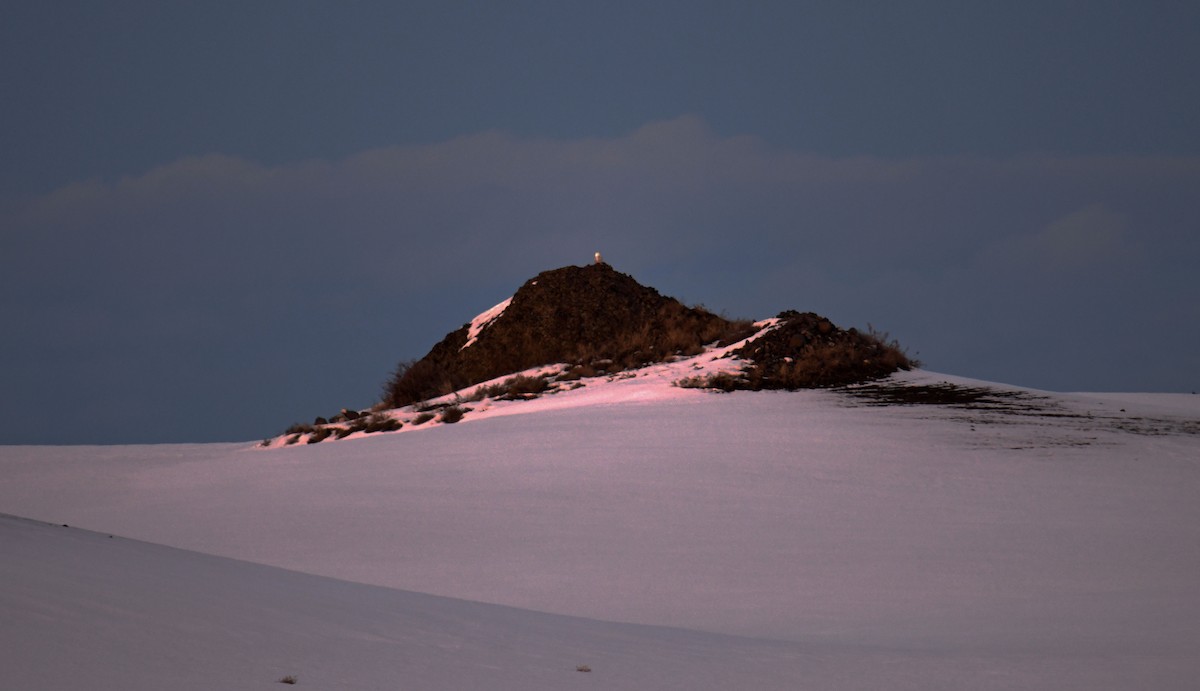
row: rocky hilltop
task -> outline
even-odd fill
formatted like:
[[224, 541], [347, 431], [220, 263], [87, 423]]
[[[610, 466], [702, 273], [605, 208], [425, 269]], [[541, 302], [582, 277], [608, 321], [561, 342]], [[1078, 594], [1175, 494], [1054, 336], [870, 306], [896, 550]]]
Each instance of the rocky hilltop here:
[[509, 300], [448, 335], [420, 360], [402, 364], [385, 388], [384, 402], [394, 408], [454, 391], [504, 375], [547, 364], [568, 362], [585, 370], [609, 371], [634, 368], [680, 354], [697, 355], [706, 343], [746, 337], [755, 330], [749, 322], [728, 320], [703, 309], [689, 307], [601, 263], [582, 267], [570, 266], [544, 272], [525, 282]]
[[[602, 263], [548, 270], [525, 282], [514, 295], [446, 336], [422, 358], [400, 363], [384, 385], [381, 401], [369, 411], [344, 410], [329, 418], [317, 417], [312, 424], [295, 424], [284, 433], [285, 444], [310, 443], [362, 433], [393, 431], [407, 425], [420, 425], [436, 417], [439, 422], [454, 423], [471, 410], [456, 404], [489, 398], [515, 400], [575, 388], [594, 377], [622, 377], [626, 373], [660, 363], [684, 364], [674, 382], [679, 387], [730, 390], [789, 389], [842, 386], [878, 378], [915, 365], [896, 344], [875, 333], [840, 328], [819, 314], [788, 311], [761, 322], [725, 318], [700, 307], [689, 307]], [[720, 367], [701, 366], [699, 355], [710, 365], [720, 360]]]
[[724, 346], [759, 334], [734, 353], [745, 362], [742, 376], [728, 376], [708, 383], [717, 388], [794, 388], [836, 386], [881, 377], [912, 364], [898, 347], [873, 334], [841, 329], [819, 315], [789, 311], [778, 315], [768, 330], [747, 320], [731, 320], [697, 307], [689, 307], [602, 263], [582, 267], [570, 266], [544, 272], [524, 283], [512, 298], [448, 335], [420, 360], [402, 363], [385, 386], [383, 404], [396, 408], [460, 390], [466, 387], [537, 366], [559, 363], [569, 364], [582, 376], [639, 368], [652, 363], [701, 354], [706, 346]]

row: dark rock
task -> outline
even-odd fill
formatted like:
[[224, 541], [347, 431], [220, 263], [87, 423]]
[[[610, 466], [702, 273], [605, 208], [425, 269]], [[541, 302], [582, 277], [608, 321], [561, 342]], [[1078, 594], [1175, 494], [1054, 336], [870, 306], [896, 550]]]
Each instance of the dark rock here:
[[565, 363], [592, 365], [607, 361], [617, 363], [624, 369], [662, 360], [677, 354], [696, 355], [704, 344], [729, 334], [732, 322], [702, 309], [689, 308], [603, 263], [580, 267], [571, 266], [545, 272], [526, 282], [514, 295], [505, 312], [484, 329], [471, 346], [463, 349], [468, 340], [469, 324], [448, 335], [423, 358], [399, 371], [385, 391], [387, 403], [396, 407], [448, 393], [487, 380], [544, 364]]
[[840, 386], [884, 377], [900, 369], [909, 369], [914, 365], [896, 344], [886, 342], [883, 337], [870, 333], [865, 334], [855, 329], [842, 330], [826, 318], [811, 312], [803, 313], [790, 310], [777, 315], [781, 322], [776, 328], [735, 351], [736, 356], [751, 363], [746, 372], [749, 388], [811, 388]]
[[[561, 363], [571, 364], [574, 375], [615, 373], [680, 356], [698, 355], [708, 343], [732, 343], [751, 335], [755, 330], [749, 321], [731, 321], [700, 308], [689, 308], [603, 263], [580, 267], [571, 266], [541, 273], [520, 287], [503, 313], [482, 329], [468, 348], [469, 324], [449, 334], [422, 359], [400, 364], [384, 388], [384, 403], [394, 408], [420, 402], [486, 381], [539, 366]], [[821, 315], [790, 310], [780, 314], [780, 326], [736, 351], [736, 355], [747, 362], [745, 376], [738, 380], [747, 388], [793, 388], [835, 386], [875, 378], [912, 365], [900, 350], [874, 334], [840, 329]]]

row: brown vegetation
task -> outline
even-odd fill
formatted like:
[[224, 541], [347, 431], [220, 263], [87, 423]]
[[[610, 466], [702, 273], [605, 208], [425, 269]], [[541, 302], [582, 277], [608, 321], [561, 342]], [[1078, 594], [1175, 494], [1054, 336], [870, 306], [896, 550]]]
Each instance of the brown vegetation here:
[[865, 333], [855, 329], [841, 330], [827, 319], [816, 314], [787, 311], [779, 315], [781, 322], [778, 327], [735, 351], [736, 355], [750, 363], [745, 369], [746, 389], [792, 389], [840, 386], [880, 378], [899, 370], [907, 370], [917, 365], [895, 341], [870, 329]]
[[578, 366], [578, 374], [620, 371], [679, 356], [697, 355], [708, 344], [734, 342], [753, 333], [751, 321], [731, 321], [701, 308], [689, 308], [673, 298], [663, 296], [603, 263], [584, 267], [567, 267], [541, 273], [520, 287], [502, 316], [491, 323], [470, 347], [464, 348], [468, 338], [468, 324], [449, 335], [420, 360], [400, 363], [383, 387], [383, 402], [390, 407], [399, 407], [456, 391], [480, 382], [545, 364], [564, 363]]
[[[382, 411], [412, 405], [419, 414], [410, 423], [416, 426], [435, 418], [449, 425], [460, 420], [467, 409], [433, 399], [511, 374], [500, 383], [477, 387], [467, 400], [529, 398], [563, 389], [559, 384], [597, 376], [614, 376], [649, 364], [698, 355], [709, 345], [730, 345], [754, 335], [757, 327], [749, 320], [730, 320], [699, 307], [688, 307], [602, 264], [545, 271], [520, 287], [501, 316], [493, 319], [467, 348], [469, 323], [449, 334], [421, 359], [400, 361], [383, 386], [382, 400], [369, 411], [343, 410], [335, 416], [289, 427], [285, 444], [294, 444], [304, 437], [313, 444], [335, 435], [339, 439], [361, 430], [367, 433], [399, 429], [402, 423]], [[843, 386], [879, 378], [917, 365], [894, 340], [873, 331], [842, 330], [820, 315], [788, 311], [780, 314], [775, 328], [732, 351], [731, 356], [743, 362], [741, 372], [701, 375], [678, 380], [677, 386], [731, 391], [739, 389], [789, 389]], [[530, 376], [513, 373], [553, 364], [567, 365], [558, 375]]]

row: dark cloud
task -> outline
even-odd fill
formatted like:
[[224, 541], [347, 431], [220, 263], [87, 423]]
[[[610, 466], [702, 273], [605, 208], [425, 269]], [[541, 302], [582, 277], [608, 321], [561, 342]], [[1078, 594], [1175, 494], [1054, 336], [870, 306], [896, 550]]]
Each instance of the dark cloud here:
[[224, 4], [62, 0], [9, 4], [0, 29], [0, 81], [5, 87], [0, 113], [0, 198], [46, 192], [72, 180], [128, 174], [190, 155], [224, 151], [275, 165], [311, 158], [333, 159], [388, 145], [436, 142], [494, 127], [525, 136], [610, 137], [682, 113], [699, 113], [723, 136], [752, 132], [772, 145], [836, 156], [868, 154], [898, 157], [961, 154], [1004, 156], [1032, 152], [1200, 155], [1200, 91], [1194, 88], [1196, 64], [1200, 64], [1200, 4], [1185, 2], [1127, 3], [1028, 2], [814, 3], [762, 0], [750, 6], [705, 0], [659, 0], [653, 3], [500, 3], [475, 0], [435, 4], [365, 0], [350, 4], [303, 0], [235, 5]]
[[668, 294], [741, 316], [766, 317], [783, 308], [814, 309], [842, 324], [883, 328], [916, 350], [931, 369], [1049, 388], [1190, 390], [1200, 386], [1193, 267], [1198, 251], [1200, 159], [1159, 157], [939, 157], [896, 159], [815, 156], [779, 149], [751, 136], [718, 137], [697, 117], [652, 123], [624, 136], [548, 140], [489, 131], [429, 145], [374, 149], [344, 159], [266, 166], [226, 155], [185, 158], [134, 177], [70, 185], [4, 210], [0, 316], [10, 327], [3, 338], [5, 442], [88, 442], [244, 439], [273, 433], [293, 421], [372, 402], [388, 369], [400, 358], [419, 356], [441, 336], [501, 299], [538, 271], [588, 260], [596, 249], [619, 269]]

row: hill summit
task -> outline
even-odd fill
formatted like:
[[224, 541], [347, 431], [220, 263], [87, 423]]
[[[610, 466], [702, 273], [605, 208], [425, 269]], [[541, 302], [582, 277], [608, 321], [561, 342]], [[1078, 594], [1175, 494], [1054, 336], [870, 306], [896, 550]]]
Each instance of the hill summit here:
[[880, 377], [914, 365], [896, 345], [875, 334], [841, 329], [820, 315], [788, 311], [764, 322], [726, 319], [701, 307], [689, 307], [617, 271], [604, 262], [586, 266], [570, 266], [543, 272], [526, 282], [510, 298], [444, 337], [423, 359], [401, 363], [384, 386], [382, 406], [397, 408], [461, 390], [476, 384], [543, 365], [564, 364], [578, 378], [639, 368], [650, 364], [700, 355], [709, 346], [721, 347], [747, 341], [731, 354], [745, 363], [739, 374], [724, 373], [709, 379], [679, 382], [683, 385], [726, 389], [798, 388], [837, 386]]

